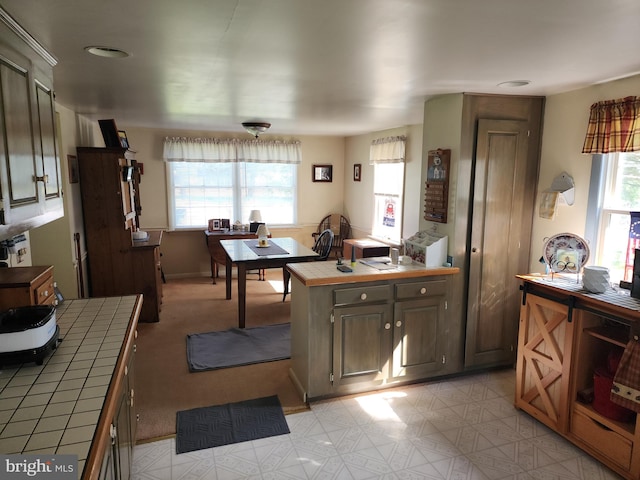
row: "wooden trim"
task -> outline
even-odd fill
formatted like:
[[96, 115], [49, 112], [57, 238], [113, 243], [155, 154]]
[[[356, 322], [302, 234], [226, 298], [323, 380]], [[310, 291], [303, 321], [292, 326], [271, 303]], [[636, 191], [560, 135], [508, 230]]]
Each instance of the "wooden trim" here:
[[117, 402], [118, 398], [122, 391], [125, 372], [129, 356], [132, 352], [135, 339], [138, 320], [141, 311], [143, 300], [142, 295], [138, 295], [132, 312], [127, 330], [105, 399], [104, 403], [94, 435], [93, 441], [86, 461], [84, 471], [82, 477], [83, 480], [98, 480], [102, 465], [103, 455], [107, 446], [107, 442], [111, 443], [110, 434], [110, 427], [116, 412]]

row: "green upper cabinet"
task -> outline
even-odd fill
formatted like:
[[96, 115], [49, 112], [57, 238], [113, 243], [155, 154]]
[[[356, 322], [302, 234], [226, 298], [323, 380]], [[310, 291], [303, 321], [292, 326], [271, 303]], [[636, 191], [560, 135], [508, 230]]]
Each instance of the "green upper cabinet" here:
[[54, 220], [63, 216], [62, 187], [59, 156], [56, 143], [54, 97], [53, 92], [52, 69], [56, 62], [52, 56], [0, 8], [0, 234], [0, 240], [26, 231]]

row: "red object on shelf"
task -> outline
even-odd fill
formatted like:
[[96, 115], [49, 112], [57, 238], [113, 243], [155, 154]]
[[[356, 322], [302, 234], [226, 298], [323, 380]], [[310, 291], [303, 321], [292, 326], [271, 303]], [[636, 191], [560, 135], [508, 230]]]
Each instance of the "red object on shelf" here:
[[623, 422], [631, 422], [634, 418], [635, 412], [614, 403], [610, 400], [611, 389], [613, 384], [613, 380], [614, 376], [607, 367], [599, 367], [594, 372], [594, 396], [593, 407], [595, 411], [610, 419]]

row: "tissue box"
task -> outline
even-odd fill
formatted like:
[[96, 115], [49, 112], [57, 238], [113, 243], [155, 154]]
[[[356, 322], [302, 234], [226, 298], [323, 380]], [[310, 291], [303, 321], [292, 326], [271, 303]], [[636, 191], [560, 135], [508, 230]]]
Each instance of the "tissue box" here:
[[441, 267], [446, 263], [448, 247], [448, 236], [434, 232], [419, 231], [404, 242], [404, 255], [411, 257], [414, 262], [423, 264], [427, 267]]

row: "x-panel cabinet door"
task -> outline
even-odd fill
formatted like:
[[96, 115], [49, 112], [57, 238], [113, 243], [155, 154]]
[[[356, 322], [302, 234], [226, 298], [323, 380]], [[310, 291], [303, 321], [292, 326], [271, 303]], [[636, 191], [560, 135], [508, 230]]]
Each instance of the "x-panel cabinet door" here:
[[569, 320], [569, 306], [530, 294], [526, 294], [526, 302], [521, 308], [518, 343], [516, 387], [515, 405], [543, 423], [561, 433], [565, 433], [568, 429], [569, 411], [569, 372], [571, 361], [574, 323]]

